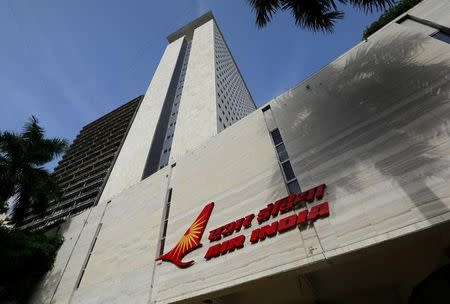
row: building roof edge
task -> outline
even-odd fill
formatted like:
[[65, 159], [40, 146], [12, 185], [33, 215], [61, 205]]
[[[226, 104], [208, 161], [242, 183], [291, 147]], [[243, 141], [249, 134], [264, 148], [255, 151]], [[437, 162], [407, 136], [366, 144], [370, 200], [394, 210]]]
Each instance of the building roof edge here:
[[211, 11], [209, 11], [182, 27], [177, 30], [169, 35], [167, 37], [168, 42], [171, 43], [178, 39], [191, 33], [198, 27], [206, 23], [211, 20], [215, 20], [214, 16]]

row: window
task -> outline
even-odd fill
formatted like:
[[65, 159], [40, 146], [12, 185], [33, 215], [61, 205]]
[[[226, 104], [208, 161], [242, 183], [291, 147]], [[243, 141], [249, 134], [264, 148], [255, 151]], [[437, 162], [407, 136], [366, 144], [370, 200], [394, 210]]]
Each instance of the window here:
[[[282, 168], [285, 184], [287, 188], [289, 193], [293, 194], [294, 193], [300, 193], [301, 191], [300, 187], [297, 180], [291, 164], [289, 160], [289, 157], [282, 139], [279, 129], [275, 129], [270, 132], [271, 136], [273, 140], [278, 157], [279, 163]], [[265, 107], [265, 114], [268, 113], [271, 116], [270, 107]], [[267, 125], [267, 119], [269, 119], [265, 115], [266, 123]]]
[[291, 181], [291, 180], [295, 179], [295, 174], [292, 168], [290, 161], [287, 161], [282, 164], [282, 165], [285, 176], [287, 181]]
[[162, 225], [162, 231], [160, 243], [160, 249], [159, 247], [160, 254], [161, 256], [164, 252], [164, 248], [166, 235], [167, 231], [169, 214], [172, 195], [172, 188], [170, 188], [167, 195], [167, 201], [164, 210], [164, 217]]
[[276, 147], [277, 152], [280, 162], [283, 162], [288, 159], [288, 155], [284, 145], [283, 143], [282, 143], [277, 146]]
[[275, 130], [271, 132], [271, 135], [274, 142], [275, 146], [283, 142], [282, 141], [281, 135], [278, 129], [275, 129]]
[[[173, 189], [171, 187], [169, 190], [167, 202], [170, 203], [171, 201], [172, 193]], [[168, 210], [167, 212], [167, 217], [168, 215]]]
[[430, 36], [436, 39], [440, 40], [449, 44], [450, 44], [450, 35], [441, 31], [439, 31], [434, 34]]
[[76, 283], [76, 289], [78, 289], [80, 285], [81, 281], [83, 277], [89, 261], [94, 248], [96, 242], [98, 238], [99, 233], [103, 223], [100, 223], [98, 226], [94, 236], [94, 238], [89, 248], [87, 257], [86, 258], [83, 264], [81, 272]]
[[288, 185], [289, 193], [293, 194], [297, 194], [301, 193], [301, 189], [299, 185], [297, 180], [296, 179], [288, 183]]

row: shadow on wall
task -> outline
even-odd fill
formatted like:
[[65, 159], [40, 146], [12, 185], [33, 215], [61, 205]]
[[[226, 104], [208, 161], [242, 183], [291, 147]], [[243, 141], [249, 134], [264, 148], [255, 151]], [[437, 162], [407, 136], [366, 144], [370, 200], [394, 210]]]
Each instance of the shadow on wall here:
[[[379, 204], [390, 206], [385, 219], [395, 215], [388, 212], [405, 211], [409, 204], [402, 204], [398, 196], [390, 205], [389, 197], [393, 185], [401, 190], [411, 203], [410, 209], [416, 209], [425, 221], [449, 211], [449, 206], [442, 200], [449, 197], [450, 163], [450, 45], [421, 34], [393, 28], [381, 37], [362, 44], [277, 99], [271, 106], [289, 153], [290, 158], [302, 189], [327, 181], [334, 190], [327, 195], [332, 206], [338, 190], [350, 196], [376, 185], [372, 198], [386, 196], [386, 201]], [[345, 220], [354, 220], [355, 214], [348, 213], [340, 219], [341, 223]], [[371, 225], [370, 220], [363, 223], [360, 218], [355, 220], [355, 225]], [[396, 224], [406, 226], [413, 223], [399, 219]], [[352, 242], [360, 241], [373, 236], [361, 235], [359, 240], [353, 237]], [[440, 264], [437, 259], [428, 262], [436, 267]], [[347, 205], [341, 207], [345, 213], [350, 209]], [[380, 207], [367, 204], [365, 209]], [[386, 229], [393, 230], [400, 227], [390, 226]], [[398, 276], [408, 277], [407, 271]], [[318, 292], [323, 287], [317, 283]]]
[[[333, 185], [352, 194], [387, 178], [400, 187], [426, 219], [448, 211], [448, 207], [427, 184], [435, 184], [444, 193], [448, 184], [450, 163], [448, 158], [449, 120], [450, 65], [449, 46], [422, 34], [404, 31], [394, 33], [389, 32], [380, 40], [367, 42], [335, 62], [294, 89], [287, 98], [293, 103], [301, 103], [293, 129], [300, 133], [302, 148], [290, 158], [297, 158], [294, 165], [302, 187], [302, 174], [309, 175], [317, 182], [325, 180], [332, 175], [336, 176]], [[307, 138], [316, 138], [308, 143]], [[368, 166], [374, 170], [367, 171]]]

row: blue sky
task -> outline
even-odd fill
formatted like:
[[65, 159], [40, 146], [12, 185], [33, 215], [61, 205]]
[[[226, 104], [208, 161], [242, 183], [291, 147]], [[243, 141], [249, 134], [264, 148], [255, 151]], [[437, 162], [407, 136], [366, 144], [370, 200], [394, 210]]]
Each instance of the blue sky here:
[[81, 127], [135, 97], [145, 92], [166, 45], [166, 36], [208, 10], [212, 10], [257, 105], [261, 105], [309, 76], [359, 42], [365, 27], [378, 17], [380, 12], [367, 15], [360, 11], [345, 7], [346, 18], [338, 23], [334, 34], [314, 33], [297, 28], [288, 14], [278, 14], [266, 28], [260, 30], [255, 26], [253, 13], [245, 0], [79, 0], [75, 1], [59, 0], [2, 0], [0, 4], [0, 36], [2, 40], [0, 51], [0, 130], [12, 130], [19, 131], [29, 116], [35, 115], [46, 129], [49, 136], [58, 136], [73, 140]]

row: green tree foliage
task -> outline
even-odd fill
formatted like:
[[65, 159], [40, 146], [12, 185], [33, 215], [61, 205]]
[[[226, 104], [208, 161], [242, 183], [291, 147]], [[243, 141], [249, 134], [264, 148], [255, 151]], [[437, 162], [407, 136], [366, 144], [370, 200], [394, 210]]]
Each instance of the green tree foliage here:
[[367, 39], [371, 35], [390, 22], [416, 5], [423, 0], [401, 0], [398, 4], [388, 9], [382, 14], [378, 20], [374, 22], [364, 30], [363, 35], [363, 39]]
[[290, 12], [296, 25], [300, 27], [315, 31], [320, 31], [333, 32], [336, 21], [344, 17], [344, 13], [337, 8], [337, 3], [353, 6], [366, 12], [370, 12], [377, 10], [385, 9], [396, 3], [396, 0], [247, 0], [250, 5], [256, 14], [256, 22], [257, 26], [262, 27], [266, 26], [271, 20], [273, 15], [281, 11], [286, 11]]
[[63, 241], [61, 236], [48, 237], [42, 233], [10, 229], [0, 226], [0, 267], [1, 271], [0, 282], [0, 303], [26, 303], [27, 299], [32, 291], [36, 283], [46, 272], [52, 268], [57, 252]]
[[38, 213], [44, 211], [49, 201], [53, 200], [58, 198], [60, 193], [59, 188], [51, 175], [43, 166], [52, 160], [63, 152], [67, 146], [66, 140], [58, 138], [48, 139], [44, 137], [44, 130], [39, 124], [36, 118], [33, 115], [30, 120], [26, 123], [21, 134], [7, 131], [0, 132], [0, 211], [4, 211], [8, 208], [7, 203], [9, 199], [13, 198], [12, 209], [12, 219], [14, 223], [20, 223], [28, 212], [26, 211], [32, 211]]

